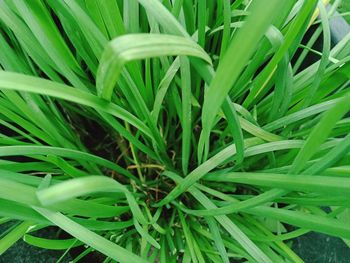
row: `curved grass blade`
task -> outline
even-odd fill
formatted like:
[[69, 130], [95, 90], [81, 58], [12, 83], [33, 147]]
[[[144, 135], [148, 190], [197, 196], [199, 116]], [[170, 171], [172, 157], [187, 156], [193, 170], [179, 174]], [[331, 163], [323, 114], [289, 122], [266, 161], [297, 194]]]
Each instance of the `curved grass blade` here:
[[109, 101], [110, 101], [113, 93], [113, 89], [125, 64], [130, 61], [155, 57], [183, 55], [198, 57], [210, 64], [211, 60], [204, 50], [202, 49], [191, 40], [183, 37], [161, 34], [131, 34], [119, 37], [110, 42], [103, 53], [97, 76], [97, 92], [99, 96]]
[[[59, 204], [54, 204], [49, 207], [52, 210], [64, 212], [69, 214], [82, 216], [87, 217], [101, 217], [99, 218], [118, 216], [128, 211], [130, 209], [127, 207], [113, 207], [106, 205], [99, 204], [92, 201], [81, 200], [77, 199], [73, 199], [71, 200], [67, 200]], [[4, 176], [1, 176], [0, 198], [17, 202], [27, 205], [35, 205], [39, 207], [40, 203], [36, 196], [36, 188], [26, 185], [21, 182], [17, 182], [12, 178], [1, 178]]]
[[80, 196], [98, 192], [122, 192], [126, 197], [129, 204], [131, 210], [136, 219], [143, 224], [147, 224], [147, 222], [135, 199], [125, 186], [110, 178], [102, 176], [89, 176], [87, 177], [79, 178], [65, 181], [61, 183], [51, 186], [42, 190], [37, 190], [37, 197], [41, 204], [46, 206], [50, 205], [71, 199]]

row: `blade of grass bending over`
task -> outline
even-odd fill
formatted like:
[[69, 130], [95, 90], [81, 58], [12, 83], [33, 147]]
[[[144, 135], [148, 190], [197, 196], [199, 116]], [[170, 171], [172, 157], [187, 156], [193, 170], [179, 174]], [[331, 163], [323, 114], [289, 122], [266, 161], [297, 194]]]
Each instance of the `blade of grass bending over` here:
[[140, 263], [147, 263], [147, 261], [116, 244], [87, 229], [63, 215], [63, 214], [55, 212], [42, 208], [37, 207], [33, 207], [36, 211], [53, 223], [62, 229], [82, 242], [94, 248], [104, 254], [112, 258], [117, 261], [123, 262]]
[[211, 60], [207, 53], [194, 42], [193, 41], [183, 37], [161, 34], [130, 34], [113, 39], [106, 48], [101, 59], [96, 81], [98, 95], [106, 100], [110, 101], [112, 96], [114, 87], [125, 64], [131, 61], [155, 57], [184, 55], [198, 57], [211, 64]]
[[[125, 208], [129, 211], [128, 207], [119, 207], [123, 209], [121, 210], [117, 207], [110, 206], [99, 204], [91, 200], [72, 199], [59, 203], [61, 204], [50, 205], [49, 209], [75, 215], [87, 217], [96, 217], [100, 218], [118, 216], [125, 212]], [[11, 178], [7, 178], [3, 176], [4, 172], [2, 172], [0, 179], [1, 183], [0, 194], [0, 198], [9, 200], [30, 206], [39, 206], [40, 203], [36, 196], [36, 188], [27, 185], [22, 181]], [[25, 176], [29, 175], [22, 175]]]
[[[245, 66], [258, 45], [260, 40], [264, 35], [268, 28], [272, 23], [274, 15], [282, 6], [283, 2], [276, 0], [264, 0], [252, 2], [251, 13], [247, 20], [235, 36], [227, 50], [219, 65], [216, 73], [205, 93], [202, 114], [203, 136], [205, 142], [210, 135], [210, 133], [214, 119], [232, 86]], [[261, 10], [265, 10], [262, 14]], [[240, 49], [240, 53], [236, 51]]]
[[[52, 224], [31, 208], [27, 205], [35, 206], [40, 205], [39, 203], [35, 204], [31, 204], [25, 205], [9, 200], [5, 200], [0, 198], [0, 202], [1, 206], [0, 215], [18, 220], [23, 220], [32, 221], [38, 224], [43, 224], [48, 226]], [[90, 219], [84, 219], [76, 218], [72, 217], [71, 219], [86, 228], [95, 231], [99, 231], [120, 230], [129, 227], [133, 224], [132, 221], [120, 222], [97, 221]]]
[[38, 190], [37, 193], [38, 200], [45, 206], [53, 204], [74, 198], [80, 196], [98, 192], [122, 192], [126, 197], [129, 203], [130, 208], [134, 215], [137, 220], [143, 224], [146, 224], [147, 222], [135, 199], [125, 186], [112, 179], [108, 177], [102, 176], [89, 176], [81, 178], [69, 180], [63, 182], [49, 187], [42, 190]]

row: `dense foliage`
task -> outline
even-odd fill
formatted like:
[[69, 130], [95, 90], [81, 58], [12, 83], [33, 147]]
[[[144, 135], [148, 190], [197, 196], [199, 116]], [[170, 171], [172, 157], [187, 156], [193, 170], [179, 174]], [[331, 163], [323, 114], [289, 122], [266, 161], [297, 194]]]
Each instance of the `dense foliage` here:
[[[350, 237], [349, 211], [350, 175], [350, 93], [349, 89], [350, 65], [350, 34], [332, 48], [329, 22], [340, 1], [327, 11], [323, 2], [315, 0], [256, 0], [250, 1], [212, 0], [5, 0], [0, 2], [0, 173], [0, 223], [15, 222], [1, 237], [0, 255], [20, 239], [34, 246], [67, 252], [79, 246], [81, 254], [73, 261], [84, 261], [84, 257], [95, 250], [102, 253], [104, 262], [238, 262], [303, 262], [291, 248], [290, 240], [312, 230], [341, 238], [346, 242]], [[57, 237], [38, 237], [38, 231], [51, 226], [57, 226]], [[317, 40], [322, 43], [322, 51], [312, 49]], [[311, 35], [306, 39], [305, 34], [312, 27]], [[311, 63], [308, 54], [317, 58]]]

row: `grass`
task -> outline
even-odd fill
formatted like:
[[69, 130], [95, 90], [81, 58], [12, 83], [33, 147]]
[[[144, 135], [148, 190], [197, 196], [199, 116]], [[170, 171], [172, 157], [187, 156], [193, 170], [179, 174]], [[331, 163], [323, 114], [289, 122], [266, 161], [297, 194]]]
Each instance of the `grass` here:
[[340, 4], [339, 9], [340, 13], [343, 13], [347, 15], [345, 16], [344, 17], [349, 24], [350, 20], [350, 19], [348, 15], [349, 15], [350, 7], [350, 3], [346, 2], [347, 1], [342, 1], [341, 6]]
[[[78, 248], [80, 254], [72, 262], [85, 261], [88, 254], [99, 251], [106, 262], [304, 262], [292, 249], [290, 240], [313, 231], [341, 238], [347, 243], [350, 238], [350, 227], [346, 218], [349, 209], [350, 175], [350, 95], [349, 86], [350, 68], [349, 35], [332, 48], [328, 21], [335, 9], [326, 10], [323, 2], [314, 0], [281, 2], [277, 0], [244, 1], [144, 0], [81, 0], [77, 1], [35, 0], [31, 1], [8, 0], [0, 2], [0, 151], [0, 223], [17, 222], [0, 237], [0, 253], [4, 253], [19, 239], [39, 248], [61, 250], [63, 255]], [[54, 225], [58, 231], [56, 237], [38, 237], [36, 232]], [[309, 66], [303, 66], [309, 52], [318, 55], [318, 60]], [[322, 51], [314, 50], [313, 43], [322, 34]], [[316, 29], [306, 44], [304, 37], [311, 25]]]

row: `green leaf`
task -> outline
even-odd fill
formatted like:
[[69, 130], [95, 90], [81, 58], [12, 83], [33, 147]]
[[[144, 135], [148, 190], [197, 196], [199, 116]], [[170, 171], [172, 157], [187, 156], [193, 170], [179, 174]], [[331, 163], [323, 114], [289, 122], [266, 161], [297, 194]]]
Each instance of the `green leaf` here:
[[33, 246], [35, 246], [41, 248], [53, 250], [62, 250], [67, 249], [73, 247], [81, 246], [83, 244], [74, 238], [70, 239], [56, 239], [58, 240], [42, 238], [27, 234], [23, 236], [23, 240], [27, 243]]
[[15, 227], [8, 233], [3, 237], [1, 238], [0, 243], [0, 255], [1, 255], [9, 248], [20, 239], [21, 239], [33, 224], [32, 222], [28, 222], [26, 221], [19, 224]]
[[208, 63], [211, 63], [211, 60], [204, 50], [202, 49], [192, 41], [183, 37], [161, 34], [131, 34], [119, 37], [110, 42], [103, 53], [97, 76], [97, 91], [99, 96], [107, 100], [111, 100], [113, 89], [117, 82], [120, 74], [123, 68], [126, 63], [135, 60], [163, 56], [171, 56], [184, 55], [197, 57], [202, 59]]
[[285, 189], [291, 191], [301, 191], [308, 192], [330, 194], [328, 193], [340, 194], [344, 194], [349, 193], [350, 189], [350, 178], [342, 178], [311, 175], [304, 174], [298, 177], [294, 177], [286, 174], [280, 174], [272, 173], [274, 174], [262, 173], [228, 173], [226, 174], [222, 174], [218, 176], [214, 174], [205, 176], [204, 179], [212, 181], [221, 182], [229, 182], [262, 186], [272, 188], [278, 188]]
[[33, 207], [36, 211], [45, 217], [59, 227], [82, 242], [94, 248], [104, 254], [118, 261], [125, 262], [125, 261], [134, 263], [143, 262], [148, 262], [143, 259], [114, 243], [87, 229], [69, 219], [65, 216], [59, 213], [55, 212], [45, 209], [37, 207]]
[[87, 177], [74, 179], [63, 182], [49, 187], [42, 190], [37, 190], [37, 197], [41, 204], [45, 206], [57, 203], [77, 197], [97, 192], [122, 192], [126, 197], [129, 203], [132, 212], [139, 222], [146, 224], [147, 222], [142, 213], [135, 199], [125, 186], [110, 178], [102, 176], [89, 176]]
[[[202, 113], [202, 119], [204, 138], [208, 137], [215, 117], [229, 91], [243, 69], [254, 52], [259, 42], [272, 22], [273, 13], [281, 7], [281, 1], [265, 1], [259, 1], [257, 2], [253, 2], [251, 9], [251, 15], [237, 34], [232, 41], [219, 65], [218, 69], [205, 94], [205, 96]], [[242, 46], [245, 49], [238, 53], [236, 51]], [[260, 12], [263, 8], [264, 12]], [[225, 82], [225, 86], [221, 84]]]

